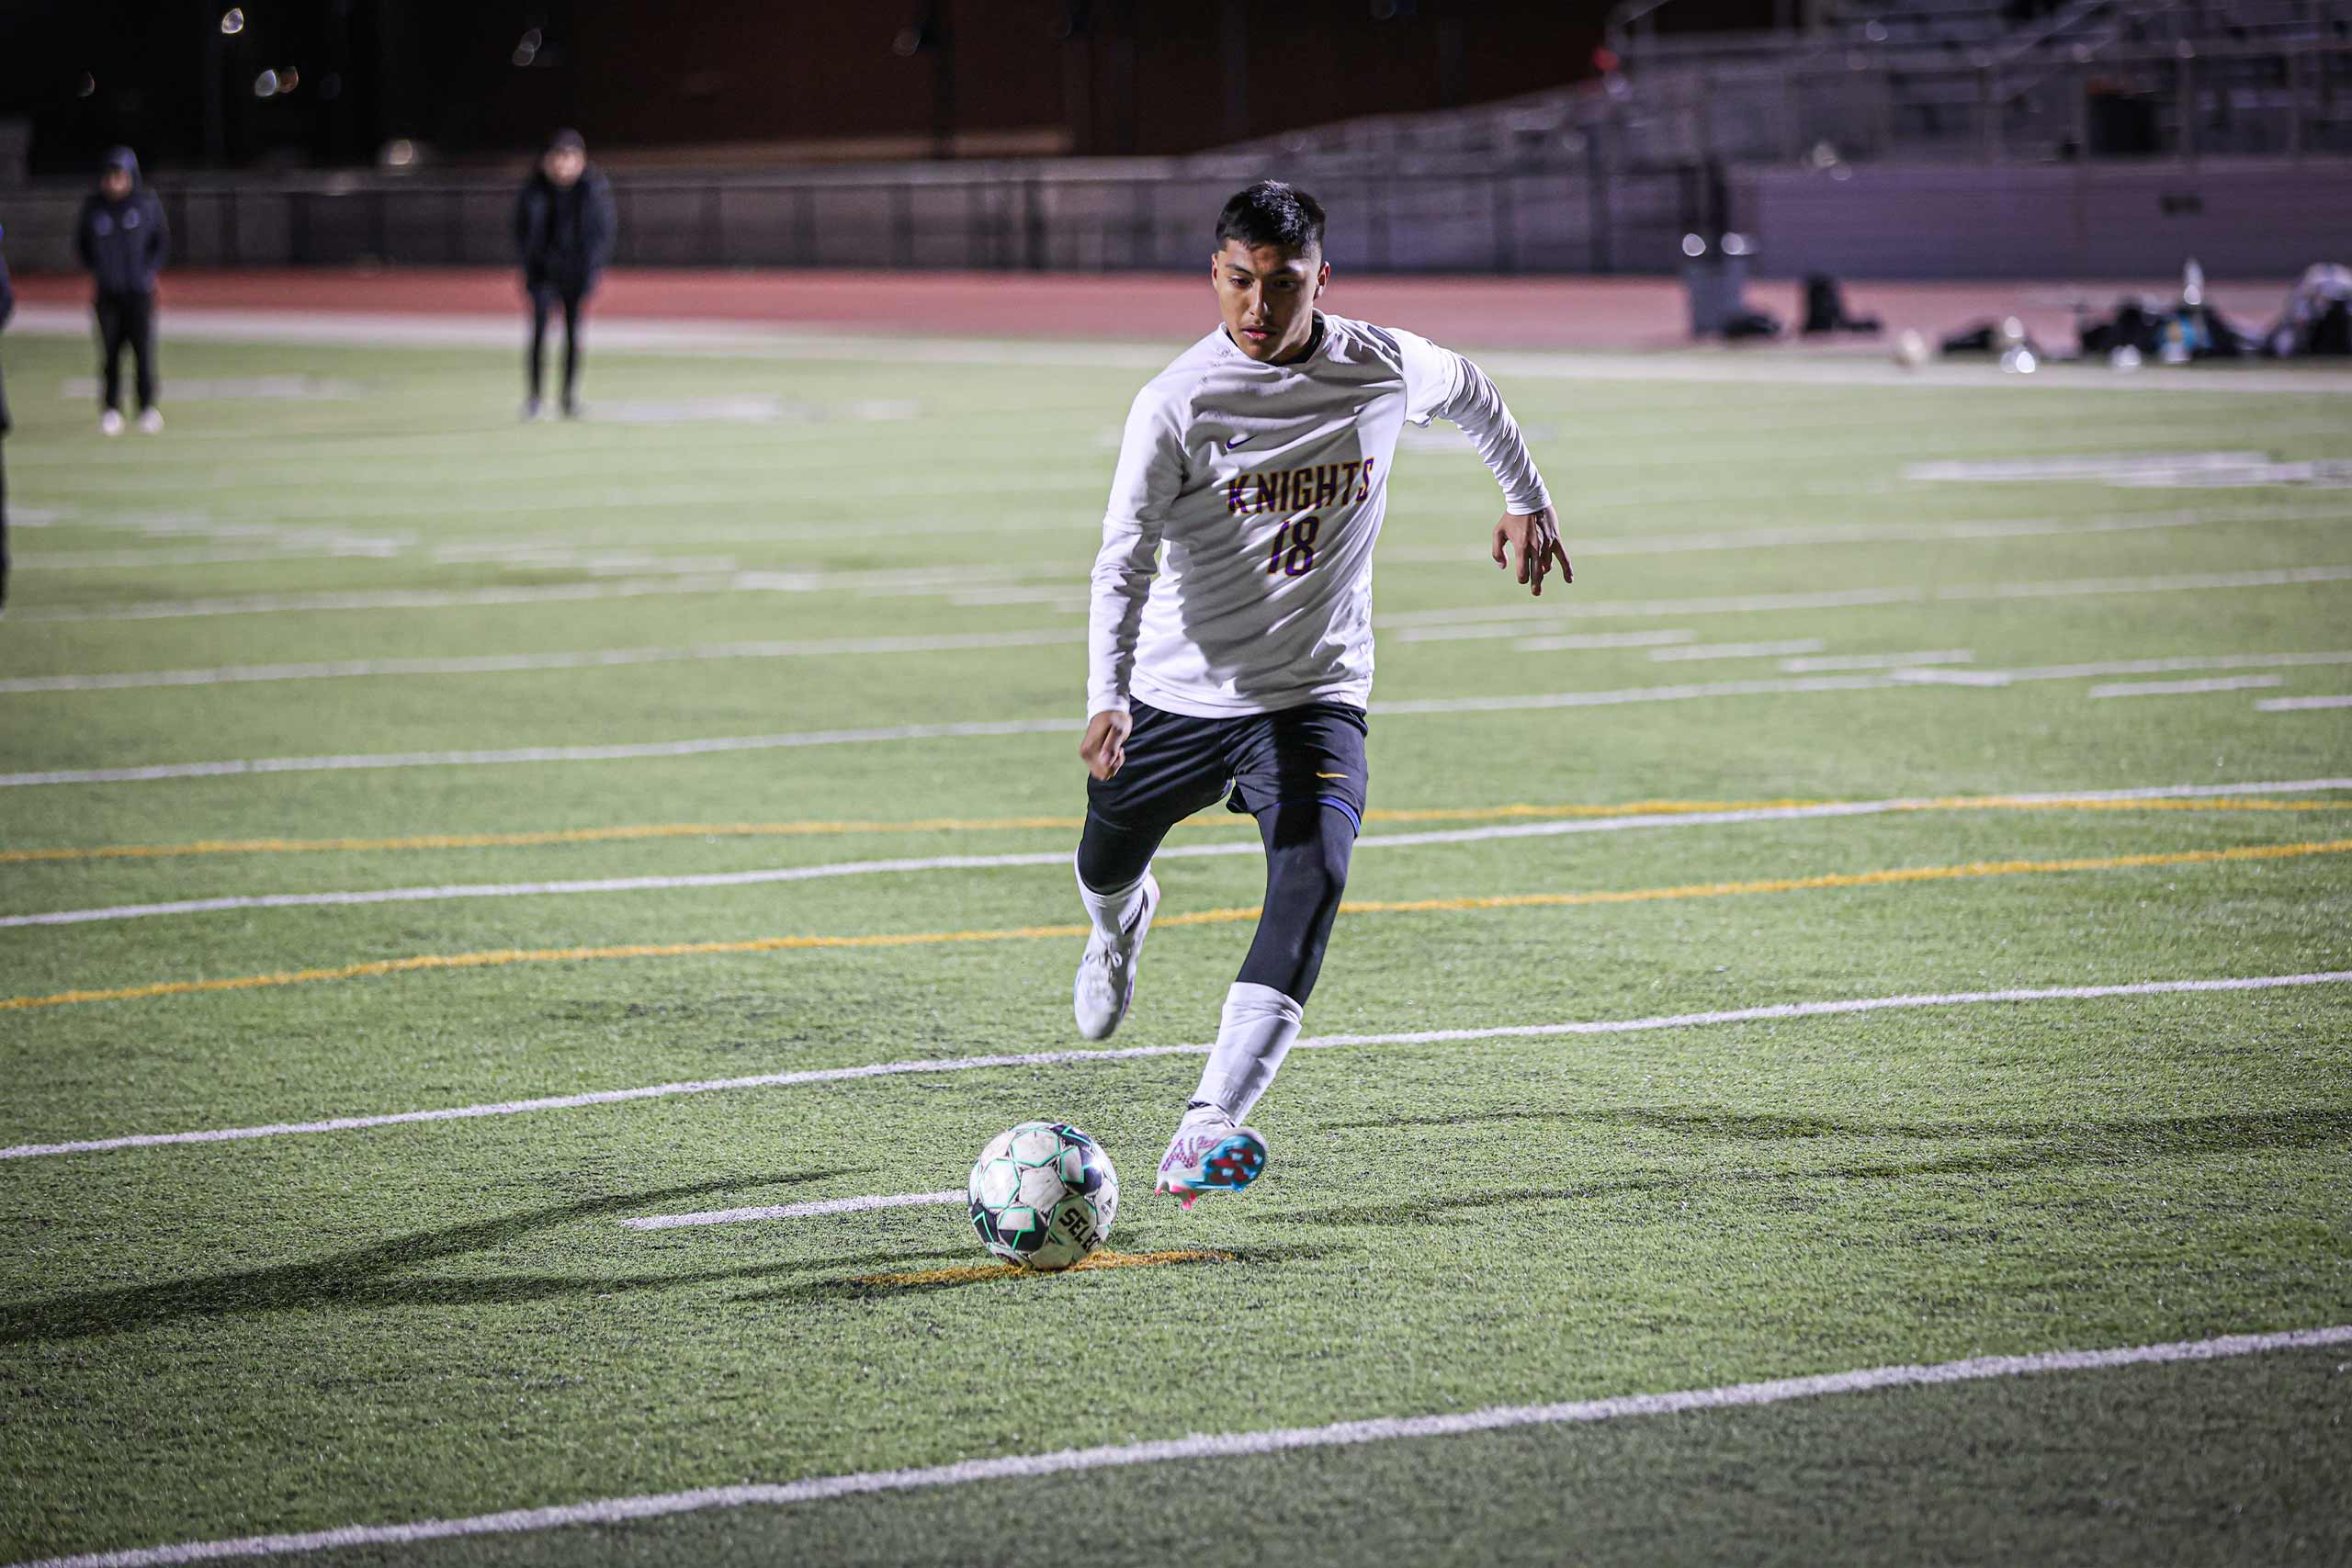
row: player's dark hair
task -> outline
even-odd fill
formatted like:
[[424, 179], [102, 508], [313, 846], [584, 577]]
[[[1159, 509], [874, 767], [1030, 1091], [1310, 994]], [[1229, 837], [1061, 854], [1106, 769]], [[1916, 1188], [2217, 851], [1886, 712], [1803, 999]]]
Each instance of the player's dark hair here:
[[1238, 240], [1250, 248], [1272, 245], [1296, 251], [1322, 251], [1325, 224], [1325, 211], [1313, 197], [1283, 181], [1263, 180], [1236, 194], [1225, 204], [1217, 220], [1216, 243], [1220, 250], [1228, 240]]

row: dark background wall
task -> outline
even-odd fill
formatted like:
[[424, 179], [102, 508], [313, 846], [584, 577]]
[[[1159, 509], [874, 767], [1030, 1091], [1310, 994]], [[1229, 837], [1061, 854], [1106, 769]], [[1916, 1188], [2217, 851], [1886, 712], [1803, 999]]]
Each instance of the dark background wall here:
[[[1172, 154], [1356, 115], [1430, 109], [1535, 90], [1588, 75], [1605, 6], [1591, 0], [705, 0], [690, 5], [624, 0], [253, 0], [233, 36], [220, 29], [228, 0], [8, 0], [0, 6], [0, 118], [29, 117], [36, 174], [78, 174], [114, 141], [136, 144], [159, 166], [313, 166], [367, 162], [387, 138], [413, 137], [458, 160], [532, 148], [552, 125], [576, 124], [600, 153], [721, 159], [729, 143], [746, 155], [912, 156], [1005, 152]], [[294, 67], [293, 89], [257, 97], [256, 77]]]

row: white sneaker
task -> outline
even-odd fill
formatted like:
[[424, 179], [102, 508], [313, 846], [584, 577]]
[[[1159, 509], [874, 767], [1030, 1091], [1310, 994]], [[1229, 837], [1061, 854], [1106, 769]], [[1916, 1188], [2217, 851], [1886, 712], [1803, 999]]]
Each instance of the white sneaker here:
[[164, 421], [159, 409], [149, 407], [140, 414], [136, 426], [141, 433], [147, 434], [159, 434], [164, 427]]
[[1203, 1192], [1219, 1190], [1239, 1191], [1263, 1171], [1268, 1149], [1261, 1135], [1250, 1127], [1238, 1125], [1215, 1106], [1188, 1109], [1161, 1162], [1154, 1191], [1179, 1197], [1182, 1208], [1189, 1210]]
[[1108, 1038], [1125, 1019], [1134, 994], [1136, 964], [1161, 894], [1156, 880], [1146, 871], [1138, 909], [1114, 943], [1105, 943], [1098, 934], [1091, 937], [1077, 971], [1073, 992], [1074, 1013], [1080, 1035], [1091, 1041]]
[[116, 410], [109, 409], [103, 412], [99, 423], [99, 430], [103, 436], [119, 436], [124, 429], [124, 422], [121, 414]]

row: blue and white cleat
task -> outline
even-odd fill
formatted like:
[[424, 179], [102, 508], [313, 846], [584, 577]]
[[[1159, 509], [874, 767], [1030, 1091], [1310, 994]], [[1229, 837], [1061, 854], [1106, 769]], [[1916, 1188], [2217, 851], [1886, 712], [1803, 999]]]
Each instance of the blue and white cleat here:
[[1114, 943], [1106, 943], [1098, 936], [1090, 937], [1076, 975], [1073, 992], [1074, 1015], [1079, 1033], [1087, 1040], [1108, 1038], [1123, 1021], [1134, 995], [1136, 964], [1161, 895], [1157, 880], [1146, 872], [1138, 909]]
[[1155, 1191], [1178, 1197], [1182, 1207], [1188, 1211], [1204, 1192], [1238, 1191], [1250, 1184], [1263, 1170], [1267, 1156], [1266, 1143], [1255, 1129], [1236, 1124], [1215, 1108], [1202, 1107], [1188, 1111], [1161, 1162]]

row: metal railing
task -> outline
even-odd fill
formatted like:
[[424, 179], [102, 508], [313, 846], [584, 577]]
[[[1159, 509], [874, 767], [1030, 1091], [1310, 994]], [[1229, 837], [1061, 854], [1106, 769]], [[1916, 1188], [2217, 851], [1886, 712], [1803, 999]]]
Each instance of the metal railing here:
[[[1686, 220], [1673, 179], [1667, 175], [1503, 167], [1464, 160], [1407, 171], [1340, 169], [1278, 160], [1234, 164], [1174, 161], [870, 166], [842, 173], [671, 175], [616, 177], [616, 265], [1067, 271], [1192, 270], [1205, 264], [1214, 213], [1236, 187], [1272, 172], [1310, 185], [1329, 208], [1329, 248], [1356, 272], [1596, 272], [1667, 267]], [[158, 188], [172, 227], [175, 264], [205, 266], [513, 265], [510, 181], [345, 176], [333, 179], [164, 182]], [[71, 237], [80, 190], [19, 192], [5, 204], [11, 265], [27, 271], [73, 269]]]

